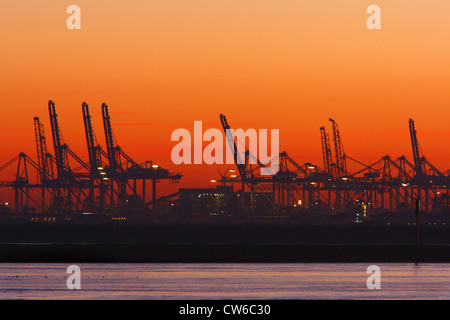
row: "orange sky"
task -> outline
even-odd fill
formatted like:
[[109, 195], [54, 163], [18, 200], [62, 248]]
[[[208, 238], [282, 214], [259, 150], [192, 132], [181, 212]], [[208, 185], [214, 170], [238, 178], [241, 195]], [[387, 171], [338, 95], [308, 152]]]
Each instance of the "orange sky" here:
[[[408, 127], [409, 117], [415, 120], [421, 146], [427, 158], [442, 170], [450, 169], [450, 129], [447, 122], [450, 117], [450, 18], [450, 2], [446, 0], [412, 1], [319, 0], [315, 1], [287, 0], [175, 0], [153, 1], [141, 0], [121, 1], [99, 0], [1, 0], [0, 5], [0, 68], [1, 165], [22, 151], [36, 158], [32, 117], [39, 116], [45, 125], [49, 149], [53, 151], [47, 105], [49, 98], [55, 102], [64, 139], [77, 154], [87, 160], [81, 109], [82, 101], [89, 103], [97, 138], [104, 147], [100, 105], [105, 101], [110, 107], [113, 129], [119, 143], [136, 161], [152, 160], [173, 171], [181, 172], [186, 176], [178, 187], [207, 186], [210, 178], [217, 178], [217, 166], [176, 166], [171, 163], [170, 152], [175, 143], [170, 141], [171, 132], [178, 127], [193, 130], [193, 120], [202, 120], [205, 128], [220, 127], [219, 113], [225, 113], [233, 127], [280, 129], [280, 147], [300, 163], [307, 161], [322, 164], [319, 127], [325, 125], [331, 134], [330, 116], [338, 122], [346, 153], [363, 162], [373, 162], [387, 154], [393, 157], [405, 155], [412, 161]], [[80, 5], [82, 18], [81, 30], [68, 31], [66, 8], [72, 4]], [[368, 30], [366, 8], [373, 3], [381, 7], [381, 30]], [[12, 172], [0, 172], [0, 180], [13, 180]]]

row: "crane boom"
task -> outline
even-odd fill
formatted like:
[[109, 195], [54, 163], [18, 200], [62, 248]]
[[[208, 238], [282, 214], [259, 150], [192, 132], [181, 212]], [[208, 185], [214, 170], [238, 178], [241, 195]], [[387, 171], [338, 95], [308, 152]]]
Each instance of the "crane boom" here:
[[326, 133], [325, 128], [324, 126], [320, 127], [321, 135], [323, 157], [323, 159], [325, 171], [330, 174], [332, 173], [331, 162], [332, 164], [332, 157], [330, 143], [329, 134]]
[[409, 126], [411, 141], [414, 160], [414, 165], [416, 173], [419, 175], [423, 173], [422, 158], [420, 153], [418, 140], [417, 137], [417, 133], [415, 127], [414, 121], [411, 119], [409, 119]]
[[86, 138], [88, 150], [89, 160], [91, 172], [97, 172], [98, 168], [102, 167], [101, 154], [100, 146], [96, 144], [95, 138], [93, 130], [89, 107], [87, 103], [83, 102], [82, 106], [85, 131]]
[[44, 127], [39, 118], [40, 117], [34, 117], [35, 136], [36, 142], [37, 154], [39, 170], [39, 178], [42, 183], [46, 179], [50, 173], [49, 164], [47, 160], [47, 147], [46, 140], [44, 132]]
[[220, 114], [220, 118], [223, 129], [225, 134], [228, 141], [229, 147], [232, 149], [234, 160], [240, 174], [241, 178], [244, 181], [247, 177], [247, 170], [246, 165], [247, 161], [243, 161], [239, 158], [240, 156], [238, 152], [238, 149], [234, 138], [230, 133], [230, 126], [225, 116], [226, 115]]
[[102, 105], [102, 112], [104, 128], [106, 142], [107, 144], [108, 160], [109, 158], [110, 167], [115, 171], [119, 170], [120, 171], [127, 169], [123, 167], [127, 164], [136, 169], [141, 169], [141, 166], [123, 151], [120, 146], [116, 144], [113, 133], [111, 123], [111, 119], [109, 113], [109, 107], [104, 102]]
[[109, 111], [108, 104], [107, 106], [104, 102], [102, 105], [102, 113], [104, 129], [106, 143], [107, 147], [107, 151], [110, 168], [115, 172], [118, 168], [117, 158], [116, 151], [113, 134], [111, 126]]
[[333, 132], [334, 143], [335, 155], [336, 164], [338, 173], [336, 173], [340, 176], [341, 176], [346, 173], [347, 170], [346, 165], [345, 155], [337, 123], [332, 119], [331, 118], [328, 120], [332, 122]]
[[60, 128], [59, 125], [56, 111], [55, 104], [51, 99], [48, 104], [49, 108], [49, 111], [51, 127], [53, 143], [54, 147], [55, 159], [58, 175], [58, 178], [64, 176], [68, 169], [67, 158], [61, 136]]

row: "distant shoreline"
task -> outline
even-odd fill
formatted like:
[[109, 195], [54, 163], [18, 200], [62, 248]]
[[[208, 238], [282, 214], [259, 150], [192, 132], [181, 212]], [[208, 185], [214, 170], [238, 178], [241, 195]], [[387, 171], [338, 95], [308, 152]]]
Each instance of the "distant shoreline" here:
[[[46, 224], [34, 223], [12, 224], [0, 224], [0, 243], [34, 243], [65, 244], [76, 243], [97, 244], [101, 243], [108, 244], [213, 244], [288, 245], [416, 245], [416, 226], [384, 226], [357, 224], [337, 226], [331, 225], [256, 224], [136, 224], [119, 222], [103, 224]], [[419, 244], [426, 245], [450, 245], [450, 226], [420, 225], [419, 230]]]
[[62, 225], [38, 224], [0, 225], [0, 262], [192, 262], [431, 262], [450, 262], [450, 227], [420, 226], [419, 245], [416, 246], [415, 227], [355, 225], [351, 226], [273, 225], [231, 225], [209, 224], [179, 225], [157, 225], [119, 224], [81, 225], [72, 224]]
[[373, 263], [402, 263], [407, 262], [450, 263], [450, 245], [423, 245], [419, 246], [391, 245], [365, 245], [361, 246], [351, 245], [213, 245], [135, 244], [0, 244], [0, 262], [17, 263], [165, 263], [356, 263], [360, 262]]

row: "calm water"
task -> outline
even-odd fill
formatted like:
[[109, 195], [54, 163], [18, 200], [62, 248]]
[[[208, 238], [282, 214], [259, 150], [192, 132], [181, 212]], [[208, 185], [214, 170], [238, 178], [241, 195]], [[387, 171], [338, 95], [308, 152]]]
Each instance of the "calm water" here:
[[328, 264], [323, 263], [313, 264], [298, 263], [292, 264], [256, 264], [246, 263], [210, 264], [78, 264], [81, 270], [81, 290], [69, 290], [66, 285], [68, 264], [53, 264], [43, 263], [15, 264], [0, 264], [0, 299], [191, 299], [351, 299], [450, 299], [450, 264], [377, 264], [381, 269], [381, 290], [367, 290], [366, 281], [370, 274], [366, 273], [369, 264], [356, 263], [348, 264]]

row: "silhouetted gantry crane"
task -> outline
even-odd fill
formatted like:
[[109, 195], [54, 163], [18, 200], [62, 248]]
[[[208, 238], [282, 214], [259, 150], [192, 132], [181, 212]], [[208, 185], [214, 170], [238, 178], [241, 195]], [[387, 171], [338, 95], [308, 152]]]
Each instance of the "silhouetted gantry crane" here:
[[[424, 210], [429, 211], [430, 199], [433, 199], [433, 205], [435, 206], [442, 205], [442, 198], [440, 196], [444, 190], [445, 199], [448, 207], [449, 187], [449, 177], [445, 175], [429, 162], [422, 153], [417, 137], [414, 121], [409, 118], [409, 125], [414, 162], [414, 168], [415, 174], [410, 183], [415, 190], [415, 197], [418, 199], [423, 199]], [[423, 190], [424, 195], [421, 194]]]
[[[267, 177], [259, 175], [257, 171], [265, 167], [249, 150], [244, 150], [244, 152], [240, 152], [237, 144], [241, 141], [236, 141], [236, 137], [231, 134], [230, 126], [225, 116], [221, 114], [220, 117], [221, 123], [227, 139], [228, 144], [232, 151], [235, 163], [238, 169], [241, 185], [241, 207], [246, 208], [245, 193], [245, 188], [247, 185], [250, 191], [249, 209], [254, 211], [255, 195], [262, 195], [263, 199], [260, 201], [264, 207], [270, 211], [274, 211], [273, 199], [270, 198], [271, 195], [262, 191], [262, 184], [269, 180]], [[233, 176], [233, 180], [238, 181]], [[250, 161], [251, 158], [254, 161]], [[219, 181], [223, 181], [223, 179]]]
[[345, 176], [347, 173], [346, 156], [344, 151], [342, 142], [341, 141], [340, 134], [337, 123], [332, 119], [330, 117], [329, 121], [332, 122], [333, 133], [333, 137], [335, 152], [335, 170], [336, 170], [335, 174], [336, 178]]
[[[279, 163], [275, 174], [271, 175], [260, 175], [261, 168], [267, 168], [261, 161], [246, 148], [243, 152], [239, 151], [238, 144], [245, 146], [245, 141], [238, 141], [236, 136], [231, 134], [231, 128], [225, 116], [221, 113], [220, 118], [222, 126], [227, 138], [228, 145], [233, 152], [235, 162], [239, 176], [234, 174], [230, 175], [221, 175], [219, 182], [226, 183], [240, 182], [241, 186], [241, 206], [243, 210], [260, 214], [264, 213], [277, 214], [281, 214], [291, 207], [301, 204], [308, 205], [314, 202], [320, 202], [320, 194], [316, 192], [316, 181], [321, 181], [328, 178], [327, 174], [323, 170], [309, 162], [307, 162], [301, 165], [296, 162], [285, 152], [281, 152], [273, 157], [270, 162], [275, 160]], [[249, 192], [246, 198], [245, 188], [249, 188]]]
[[[320, 127], [323, 168], [309, 161], [300, 163], [296, 161], [285, 151], [277, 153], [271, 161], [276, 160], [278, 167], [274, 175], [261, 175], [261, 169], [267, 167], [247, 148], [241, 151], [237, 145], [245, 145], [245, 141], [239, 141], [233, 134], [226, 117], [221, 114], [220, 119], [229, 146], [233, 152], [236, 170], [227, 170], [227, 174], [221, 174], [220, 183], [238, 183], [241, 187], [241, 206], [244, 211], [256, 214], [286, 215], [299, 213], [306, 209], [331, 214], [358, 212], [368, 216], [382, 211], [411, 212], [414, 208], [416, 199], [420, 200], [421, 210], [427, 212], [446, 212], [450, 211], [449, 180], [450, 170], [441, 173], [424, 155], [421, 150], [414, 121], [409, 118], [409, 129], [413, 158], [412, 163], [403, 155], [395, 159], [387, 155], [370, 164], [366, 164], [351, 157], [344, 152], [341, 134], [336, 121], [330, 118], [332, 129], [332, 140], [324, 126]], [[158, 210], [157, 205], [175, 197], [178, 193], [156, 198], [156, 182], [160, 180], [178, 181], [183, 176], [178, 173], [172, 173], [152, 161], [137, 162], [125, 152], [117, 142], [112, 127], [108, 104], [103, 103], [101, 107], [106, 150], [97, 142], [88, 103], [82, 102], [82, 111], [88, 157], [87, 163], [73, 151], [63, 140], [54, 101], [49, 101], [48, 106], [54, 154], [49, 153], [43, 124], [38, 117], [34, 117], [34, 126], [37, 161], [33, 161], [27, 154], [21, 153], [0, 167], [0, 172], [16, 165], [15, 180], [0, 181], [0, 187], [15, 189], [15, 212], [46, 212], [57, 214], [84, 212], [111, 212], [122, 213], [137, 211]], [[152, 182], [152, 195], [150, 201], [146, 200], [146, 184]]]
[[[50, 100], [48, 106], [54, 152], [54, 156], [48, 152], [43, 125], [38, 116], [34, 118], [35, 138], [38, 159], [37, 164], [23, 152], [0, 167], [0, 171], [17, 162], [16, 180], [12, 181], [6, 181], [0, 182], [0, 187], [15, 188], [15, 211], [20, 212], [38, 211], [58, 214], [84, 212], [107, 212], [126, 213], [130, 211], [144, 210], [150, 206], [156, 210], [156, 204], [158, 200], [156, 196], [156, 182], [165, 179], [177, 182], [183, 176], [178, 173], [172, 173], [150, 160], [139, 164], [124, 152], [115, 142], [112, 130], [108, 108], [106, 104], [102, 105], [103, 120], [107, 145], [107, 151], [103, 150], [94, 133], [89, 107], [88, 103], [82, 102], [82, 111], [89, 162], [83, 161], [63, 140], [56, 110], [55, 103]], [[150, 179], [153, 183], [151, 202], [145, 202], [146, 190], [146, 183]], [[138, 182], [142, 185], [142, 193], [138, 192], [137, 186]], [[32, 176], [36, 177], [36, 183], [31, 183]]]
[[[410, 118], [409, 125], [414, 163], [409, 162], [405, 156], [401, 156], [394, 160], [388, 155], [369, 165], [363, 163], [351, 157], [344, 152], [342, 141], [337, 122], [330, 118], [332, 125], [334, 152], [334, 160], [332, 153], [330, 138], [324, 126], [320, 127], [321, 142], [323, 163], [323, 169], [308, 162], [301, 166], [285, 152], [279, 153], [279, 165], [278, 172], [272, 176], [259, 176], [255, 174], [257, 168], [262, 166], [258, 161], [253, 167], [248, 161], [251, 156], [246, 149], [244, 162], [241, 158], [239, 163], [235, 154], [235, 160], [239, 175], [234, 174], [230, 176], [222, 175], [221, 183], [236, 182], [241, 182], [241, 190], [248, 186], [252, 194], [264, 195], [273, 210], [267, 209], [266, 212], [279, 214], [306, 209], [320, 208], [324, 212], [335, 214], [342, 212], [360, 212], [367, 216], [377, 211], [389, 211], [410, 212], [414, 210], [416, 198], [421, 200], [421, 210], [442, 212], [450, 210], [449, 183], [449, 176], [450, 170], [445, 174], [441, 172], [422, 155], [418, 141], [414, 121]], [[229, 137], [228, 143], [233, 150], [237, 151], [235, 137]], [[223, 130], [230, 129], [225, 117], [220, 114]], [[242, 202], [242, 207], [253, 208], [253, 195], [248, 203]], [[355, 171], [349, 171], [348, 161], [352, 162]]]
[[320, 129], [321, 135], [322, 149], [324, 168], [325, 172], [326, 172], [332, 177], [334, 172], [332, 162], [332, 155], [331, 151], [329, 134], [326, 131], [324, 126], [323, 125]]
[[[110, 187], [111, 197], [117, 196], [117, 202], [120, 207], [125, 207], [127, 202], [127, 195], [130, 194], [126, 189], [130, 189], [135, 200], [138, 195], [137, 186], [138, 179], [142, 184], [142, 198], [138, 200], [147, 205], [151, 205], [155, 209], [157, 200], [156, 195], [156, 183], [158, 180], [165, 179], [177, 182], [183, 176], [179, 173], [172, 173], [152, 161], [146, 161], [142, 163], [138, 163], [125, 153], [123, 149], [116, 143], [111, 124], [111, 118], [109, 112], [109, 107], [103, 102], [102, 107], [103, 122], [107, 149], [107, 156], [109, 165], [103, 169], [110, 178]], [[146, 186], [146, 181], [152, 181], [152, 198], [150, 202], [145, 202]]]

